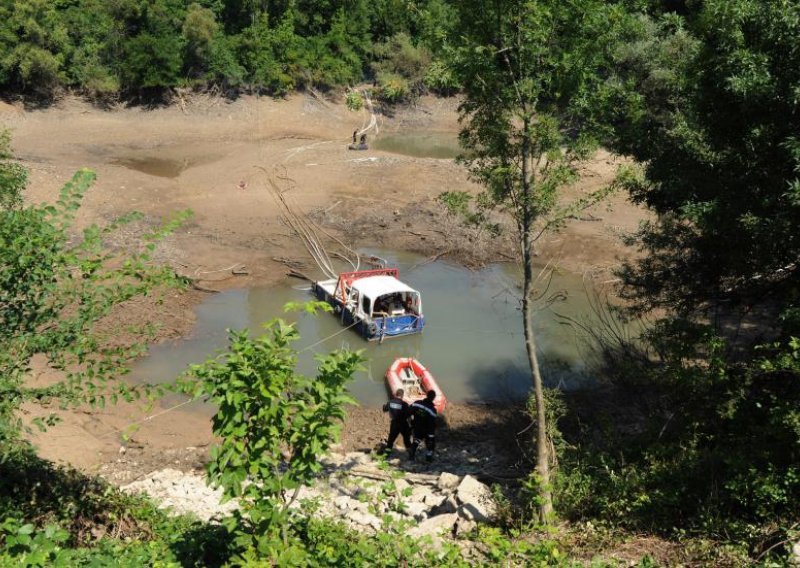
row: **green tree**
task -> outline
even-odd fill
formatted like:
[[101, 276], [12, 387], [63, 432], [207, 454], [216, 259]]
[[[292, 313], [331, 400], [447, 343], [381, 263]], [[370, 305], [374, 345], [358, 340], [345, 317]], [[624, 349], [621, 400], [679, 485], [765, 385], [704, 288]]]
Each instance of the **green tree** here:
[[[176, 226], [180, 217], [152, 234], [143, 250], [129, 254], [113, 254], [103, 250], [103, 239], [121, 224], [136, 217], [130, 216], [106, 227], [88, 226], [76, 240], [72, 232], [72, 222], [85, 192], [96, 178], [93, 172], [81, 169], [64, 187], [55, 205], [8, 208], [0, 211], [0, 317], [0, 428], [0, 448], [5, 452], [15, 448], [22, 426], [18, 411], [23, 402], [56, 399], [63, 404], [104, 404], [107, 399], [140, 397], [149, 387], [133, 387], [114, 379], [124, 375], [127, 364], [141, 351], [141, 343], [130, 348], [110, 347], [107, 336], [97, 324], [117, 306], [135, 297], [151, 293], [155, 287], [176, 282], [169, 270], [150, 265], [149, 256], [156, 240]], [[64, 379], [45, 387], [30, 387], [25, 383], [35, 354], [44, 354], [51, 366], [64, 371]], [[42, 427], [55, 421], [58, 416], [52, 415], [36, 424]], [[0, 178], [0, 183], [7, 184], [9, 178]]]
[[386, 90], [387, 78], [393, 78], [404, 83], [406, 90], [418, 95], [424, 84], [424, 79], [431, 63], [431, 54], [426, 48], [414, 45], [408, 35], [404, 33], [399, 33], [383, 43], [375, 45], [373, 52], [374, 61], [371, 66], [381, 88]]
[[212, 55], [213, 43], [218, 32], [218, 26], [213, 11], [194, 2], [188, 8], [182, 28], [183, 35], [187, 52], [185, 60], [190, 76], [203, 76], [209, 67]]
[[294, 33], [293, 23], [291, 17], [285, 16], [277, 28], [271, 28], [266, 14], [258, 17], [254, 23], [242, 32], [238, 46], [239, 50], [239, 59], [246, 72], [247, 82], [254, 86], [262, 88], [277, 94], [283, 94], [294, 87], [299, 54], [302, 49], [303, 40]]
[[71, 48], [66, 28], [61, 20], [60, 14], [56, 6], [44, 0], [32, 0], [28, 1], [16, 1], [0, 7], [0, 16], [3, 16], [3, 27], [8, 33], [3, 34], [4, 49], [0, 56], [0, 76], [5, 75], [6, 80], [24, 90], [46, 95], [63, 82], [63, 67], [65, 59]]
[[[192, 377], [184, 382], [186, 390], [197, 396], [207, 397], [218, 409], [213, 419], [213, 432], [221, 441], [212, 451], [208, 472], [211, 483], [222, 487], [227, 498], [240, 498], [243, 510], [235, 514], [242, 546], [254, 545], [264, 554], [274, 555], [275, 537], [280, 534], [286, 543], [289, 508], [296, 499], [301, 486], [310, 482], [322, 467], [318, 457], [325, 454], [339, 433], [345, 405], [355, 402], [344, 390], [362, 360], [359, 353], [339, 350], [320, 357], [317, 377], [306, 377], [296, 371], [298, 353], [290, 345], [300, 337], [295, 326], [277, 318], [265, 325], [266, 333], [253, 340], [246, 331], [231, 332], [228, 352], [201, 365], [193, 366], [190, 372]], [[326, 304], [312, 303], [306, 309], [329, 308]]]
[[363, 26], [364, 22], [352, 17], [351, 13], [341, 9], [334, 14], [328, 30], [324, 35], [310, 38], [306, 42], [306, 52], [303, 58], [303, 67], [306, 74], [305, 83], [322, 87], [328, 87], [339, 84], [351, 84], [360, 80], [363, 75], [363, 56], [366, 52], [367, 37]]
[[617, 125], [616, 147], [646, 164], [647, 183], [632, 194], [635, 201], [645, 205], [658, 216], [641, 230], [637, 240], [644, 254], [641, 263], [631, 265], [625, 273], [629, 296], [644, 309], [663, 307], [687, 315], [700, 315], [710, 308], [742, 306], [746, 309], [798, 294], [800, 274], [797, 259], [800, 254], [800, 76], [800, 54], [796, 48], [800, 32], [797, 2], [735, 0], [693, 3], [684, 16], [666, 15], [644, 25], [640, 37], [618, 52], [618, 80], [613, 82], [616, 100], [612, 121]]
[[186, 16], [184, 3], [178, 0], [156, 0], [146, 4], [138, 11], [132, 11], [126, 20], [136, 32], [122, 41], [120, 45], [121, 58], [119, 68], [119, 72], [123, 86], [131, 90], [146, 89], [161, 89], [178, 85], [182, 79], [184, 46], [185, 40], [181, 32]]
[[625, 13], [620, 7], [593, 0], [579, 2], [503, 0], [487, 4], [476, 1], [463, 1], [456, 4], [459, 20], [456, 29], [459, 39], [453, 60], [453, 67], [464, 89], [464, 99], [459, 110], [466, 125], [459, 138], [469, 153], [465, 159], [474, 178], [485, 186], [490, 198], [510, 212], [518, 230], [523, 269], [522, 312], [526, 350], [532, 375], [537, 419], [536, 463], [541, 499], [539, 510], [541, 522], [549, 522], [552, 509], [544, 387], [539, 367], [536, 340], [533, 330], [534, 245], [544, 231], [563, 222], [568, 212], [592, 203], [608, 190], [603, 190], [563, 209], [559, 202], [559, 190], [578, 179], [577, 166], [591, 155], [596, 146], [591, 136], [593, 108], [585, 102], [600, 81], [617, 41]]
[[[635, 364], [638, 387], [652, 417], [641, 440], [625, 440], [617, 481], [605, 478], [606, 491], [594, 489], [587, 494], [594, 503], [606, 499], [618, 510], [628, 506], [631, 519], [646, 519], [647, 526], [693, 526], [750, 542], [776, 542], [792, 537], [785, 530], [797, 522], [795, 503], [800, 489], [798, 445], [798, 351], [800, 280], [800, 153], [797, 141], [800, 128], [799, 17], [797, 2], [733, 0], [682, 3], [678, 12], [638, 17], [636, 34], [616, 51], [614, 71], [598, 89], [614, 126], [613, 147], [645, 164], [645, 178], [630, 194], [654, 214], [632, 240], [642, 252], [623, 269], [624, 293], [642, 313], [658, 308], [663, 316], [648, 333], [652, 355]], [[617, 369], [632, 361], [617, 361]]]

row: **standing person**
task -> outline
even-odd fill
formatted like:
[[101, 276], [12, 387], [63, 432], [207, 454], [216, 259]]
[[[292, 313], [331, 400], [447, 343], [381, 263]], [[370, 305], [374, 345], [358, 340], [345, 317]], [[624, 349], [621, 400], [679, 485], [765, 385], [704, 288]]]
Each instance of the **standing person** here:
[[434, 405], [436, 394], [434, 390], [429, 390], [425, 398], [414, 402], [410, 407], [413, 423], [413, 440], [409, 454], [411, 460], [414, 460], [420, 441], [424, 439], [426, 450], [426, 462], [432, 462], [435, 445], [435, 436], [436, 420], [438, 415]]
[[358, 131], [356, 129], [353, 133], [352, 138], [352, 142], [354, 146], [357, 142], [357, 135]]
[[383, 412], [389, 412], [391, 421], [389, 434], [384, 452], [388, 454], [392, 451], [394, 443], [399, 435], [402, 435], [405, 448], [410, 452], [412, 447], [411, 442], [411, 432], [409, 424], [409, 405], [403, 399], [404, 392], [403, 389], [397, 389], [393, 396], [383, 407]]

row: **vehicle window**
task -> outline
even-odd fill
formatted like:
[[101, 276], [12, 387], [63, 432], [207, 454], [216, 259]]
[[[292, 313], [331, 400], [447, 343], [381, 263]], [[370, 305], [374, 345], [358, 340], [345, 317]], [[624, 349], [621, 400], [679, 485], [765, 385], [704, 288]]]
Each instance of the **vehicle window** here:
[[370, 313], [370, 300], [367, 296], [363, 296], [362, 299], [362, 309], [364, 313], [369, 315]]

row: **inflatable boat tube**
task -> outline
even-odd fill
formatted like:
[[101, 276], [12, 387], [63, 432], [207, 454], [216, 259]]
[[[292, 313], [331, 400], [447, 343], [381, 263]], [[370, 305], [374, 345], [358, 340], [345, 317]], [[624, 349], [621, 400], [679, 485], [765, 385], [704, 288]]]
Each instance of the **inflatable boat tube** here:
[[446, 397], [431, 373], [418, 361], [413, 358], [398, 358], [392, 364], [387, 371], [385, 376], [387, 387], [390, 393], [394, 393], [397, 389], [401, 388], [405, 390], [404, 400], [410, 404], [415, 401], [424, 396], [408, 392], [409, 389], [403, 383], [403, 372], [408, 368], [416, 379], [419, 389], [424, 393], [432, 390], [437, 394], [434, 403], [437, 412], [441, 413], [445, 410], [447, 402]]

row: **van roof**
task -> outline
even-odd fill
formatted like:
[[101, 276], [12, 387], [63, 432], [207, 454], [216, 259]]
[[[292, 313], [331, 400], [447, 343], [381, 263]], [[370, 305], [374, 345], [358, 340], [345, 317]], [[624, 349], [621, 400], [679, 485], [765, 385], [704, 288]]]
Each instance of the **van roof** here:
[[405, 284], [393, 276], [380, 275], [362, 278], [355, 280], [352, 284], [352, 288], [359, 291], [362, 294], [372, 299], [375, 299], [386, 294], [408, 292], [419, 293]]

